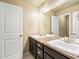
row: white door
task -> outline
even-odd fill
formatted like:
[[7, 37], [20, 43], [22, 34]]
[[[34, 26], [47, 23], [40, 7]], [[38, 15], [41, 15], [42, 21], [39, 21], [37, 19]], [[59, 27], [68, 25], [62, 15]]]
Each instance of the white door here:
[[22, 29], [22, 8], [20, 7], [9, 4], [4, 3], [0, 2], [0, 59], [21, 59], [22, 57], [22, 49], [23, 51], [22, 47], [23, 49], [22, 45], [23, 39], [22, 34], [23, 36]]
[[52, 16], [51, 19], [51, 33], [57, 36], [59, 36], [59, 20], [57, 16]]
[[73, 12], [72, 15], [72, 21], [73, 19], [72, 24], [72, 34], [77, 38], [79, 38], [79, 11], [75, 11], [77, 12]]

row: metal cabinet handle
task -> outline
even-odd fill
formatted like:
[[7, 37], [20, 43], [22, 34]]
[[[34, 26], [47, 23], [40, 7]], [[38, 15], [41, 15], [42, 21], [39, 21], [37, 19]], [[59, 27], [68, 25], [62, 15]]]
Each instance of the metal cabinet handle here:
[[38, 50], [38, 54], [41, 54], [40, 50], [39, 52]]
[[38, 44], [39, 47], [42, 45]]

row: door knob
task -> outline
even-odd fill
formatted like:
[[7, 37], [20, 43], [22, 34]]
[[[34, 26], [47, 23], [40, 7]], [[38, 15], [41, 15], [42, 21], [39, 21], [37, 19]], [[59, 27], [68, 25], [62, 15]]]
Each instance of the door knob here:
[[22, 35], [19, 36], [22, 37]]

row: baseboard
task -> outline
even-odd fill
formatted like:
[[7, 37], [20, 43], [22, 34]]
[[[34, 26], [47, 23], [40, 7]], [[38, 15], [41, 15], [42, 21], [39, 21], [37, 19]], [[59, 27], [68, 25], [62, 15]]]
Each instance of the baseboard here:
[[26, 56], [30, 54], [30, 52], [27, 52], [22, 55], [25, 56]]

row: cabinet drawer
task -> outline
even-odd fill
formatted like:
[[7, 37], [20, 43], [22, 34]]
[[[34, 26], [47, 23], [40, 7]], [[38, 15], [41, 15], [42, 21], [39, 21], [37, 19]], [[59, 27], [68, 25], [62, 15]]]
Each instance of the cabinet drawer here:
[[36, 40], [32, 39], [34, 38], [29, 37], [29, 41], [36, 44]]
[[43, 49], [43, 45], [41, 43], [37, 42], [37, 47], [41, 48], [42, 49]]
[[37, 48], [37, 55], [41, 58], [43, 59], [43, 51], [39, 48]]
[[69, 58], [63, 55], [56, 51], [45, 46], [44, 47], [44, 51], [56, 59], [69, 59]]

